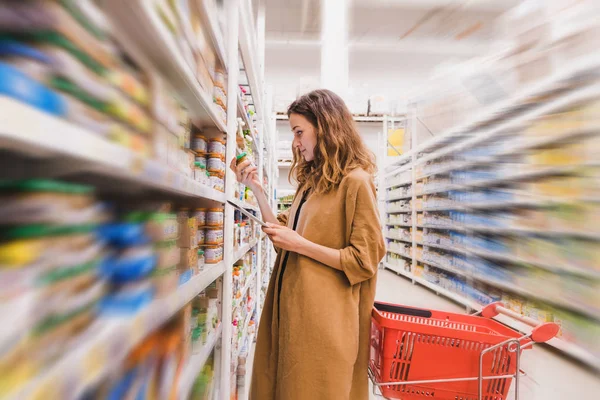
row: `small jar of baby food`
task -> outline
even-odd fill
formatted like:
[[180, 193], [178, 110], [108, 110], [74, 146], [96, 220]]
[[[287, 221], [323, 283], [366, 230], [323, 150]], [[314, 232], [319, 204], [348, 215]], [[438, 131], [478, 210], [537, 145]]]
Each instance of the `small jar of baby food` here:
[[204, 252], [205, 263], [208, 264], [215, 264], [221, 261], [222, 254], [222, 250], [221, 252], [222, 247], [214, 245], [215, 246], [209, 246], [205, 247]]
[[196, 218], [197, 224], [198, 227], [202, 227], [206, 225], [206, 218], [207, 208], [197, 208], [194, 213], [194, 217]]
[[222, 208], [211, 208], [207, 210], [206, 219], [206, 225], [209, 226], [223, 226], [224, 220], [224, 209]]
[[205, 243], [211, 245], [215, 245], [222, 244], [224, 240], [223, 228], [221, 227], [207, 227], [205, 230]]
[[226, 145], [224, 140], [216, 138], [217, 139], [211, 139], [208, 144], [208, 153], [213, 154], [225, 155], [225, 153]]
[[208, 144], [207, 140], [203, 135], [199, 134], [194, 134], [194, 135], [191, 142], [191, 149], [195, 152], [200, 154], [204, 154], [207, 153], [208, 149]]

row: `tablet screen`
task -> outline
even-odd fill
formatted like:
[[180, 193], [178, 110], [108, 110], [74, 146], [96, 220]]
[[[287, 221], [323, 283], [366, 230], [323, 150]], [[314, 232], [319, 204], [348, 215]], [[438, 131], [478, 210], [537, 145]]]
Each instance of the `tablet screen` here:
[[261, 220], [243, 208], [232, 202], [228, 200], [226, 201], [237, 210], [251, 219], [258, 223], [263, 227], [267, 227], [267, 225]]

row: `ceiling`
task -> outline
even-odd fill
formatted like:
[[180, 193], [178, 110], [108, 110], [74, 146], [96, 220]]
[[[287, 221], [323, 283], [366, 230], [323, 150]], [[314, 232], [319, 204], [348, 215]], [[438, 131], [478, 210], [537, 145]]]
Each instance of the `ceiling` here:
[[[349, 67], [349, 83], [352, 94], [352, 100], [363, 105], [370, 96], [382, 94], [389, 99], [402, 103], [409, 92], [434, 73], [440, 65], [456, 63], [489, 52], [497, 30], [495, 19], [521, 0], [347, 0], [349, 4], [348, 25]], [[275, 105], [285, 105], [308, 88], [319, 87], [321, 54], [321, 1], [343, 2], [340, 0], [263, 0], [266, 12], [265, 55], [266, 79], [273, 88]]]
[[[400, 51], [418, 51], [421, 43], [441, 42], [446, 46], [455, 46], [459, 54], [463, 52], [465, 47], [483, 45], [493, 39], [495, 28], [493, 21], [499, 15], [513, 6], [518, 0], [348, 0], [350, 4], [349, 29], [349, 42], [351, 50], [360, 51], [365, 48], [372, 49], [373, 44], [383, 48], [398, 47]], [[321, 26], [321, 0], [266, 0], [266, 32], [267, 46], [287, 45], [296, 46], [319, 46]], [[439, 50], [448, 53], [448, 48]]]

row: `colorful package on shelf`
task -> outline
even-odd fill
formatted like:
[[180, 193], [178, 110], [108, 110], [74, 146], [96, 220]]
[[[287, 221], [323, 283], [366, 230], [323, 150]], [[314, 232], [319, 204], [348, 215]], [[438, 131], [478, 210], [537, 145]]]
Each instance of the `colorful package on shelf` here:
[[[62, 103], [60, 115], [73, 122], [144, 155], [149, 155], [149, 142], [144, 136], [150, 132], [151, 122], [144, 109], [147, 104], [147, 96], [142, 85], [124, 65], [120, 63], [116, 49], [102, 34], [100, 38], [89, 33], [94, 31], [85, 15], [78, 12], [73, 2], [65, 0], [61, 4], [42, 1], [32, 1], [22, 5], [22, 24], [15, 26], [5, 25], [2, 29], [2, 40], [0, 44], [0, 59], [24, 73], [21, 78], [33, 92], [43, 95], [43, 87], [37, 87], [25, 81], [25, 77], [36, 80], [60, 93], [58, 97]], [[29, 101], [21, 95], [16, 97], [7, 90], [6, 94], [51, 112], [39, 103]], [[41, 13], [47, 17], [46, 21], [38, 18]]]
[[[3, 334], [4, 349], [0, 358], [0, 395], [5, 395], [20, 387], [28, 380], [59, 358], [72, 341], [88, 328], [96, 317], [96, 306], [106, 291], [106, 283], [98, 277], [98, 269], [106, 255], [103, 243], [96, 233], [96, 226], [108, 217], [103, 207], [99, 207], [92, 187], [50, 180], [28, 180], [24, 181], [3, 182], [0, 186], [0, 198], [12, 214], [0, 219], [0, 287], [0, 296], [3, 300], [2, 320], [7, 324]], [[59, 215], [52, 215], [55, 210]]]

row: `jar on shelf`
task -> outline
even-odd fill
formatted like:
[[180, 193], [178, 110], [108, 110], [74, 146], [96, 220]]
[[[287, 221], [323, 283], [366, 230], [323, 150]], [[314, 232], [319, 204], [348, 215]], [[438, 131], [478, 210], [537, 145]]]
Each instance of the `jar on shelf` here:
[[213, 227], [217, 226], [222, 227], [224, 222], [224, 208], [209, 208], [206, 215], [206, 225], [209, 226]]
[[205, 233], [205, 243], [209, 245], [215, 245], [222, 244], [224, 240], [224, 236], [223, 229], [222, 227], [208, 227], [204, 229]]
[[217, 172], [208, 172], [209, 176], [209, 182], [210, 182], [209, 186], [214, 189], [221, 192], [224, 192], [224, 180], [222, 174]]
[[222, 246], [214, 245], [213, 246], [209, 246], [205, 247], [204, 252], [205, 265], [206, 264], [214, 264], [219, 263], [222, 259], [223, 254], [222, 250]]
[[225, 156], [226, 143], [224, 140], [216, 138], [217, 139], [211, 139], [208, 144], [208, 153], [211, 154], [216, 154], [220, 155]]
[[205, 231], [203, 228], [199, 228], [197, 231], [196, 238], [197, 244], [200, 245], [204, 245], [206, 242], [206, 238]]
[[222, 174], [226, 173], [225, 172], [225, 165], [224, 158], [222, 155], [218, 154], [210, 154], [207, 161], [207, 170], [210, 172], [214, 172]]
[[194, 217], [196, 218], [197, 224], [198, 227], [202, 227], [206, 225], [206, 218], [207, 208], [197, 208], [194, 212]]
[[193, 137], [191, 141], [191, 150], [200, 155], [205, 154], [208, 152], [208, 143], [207, 139], [203, 135], [196, 133]]

